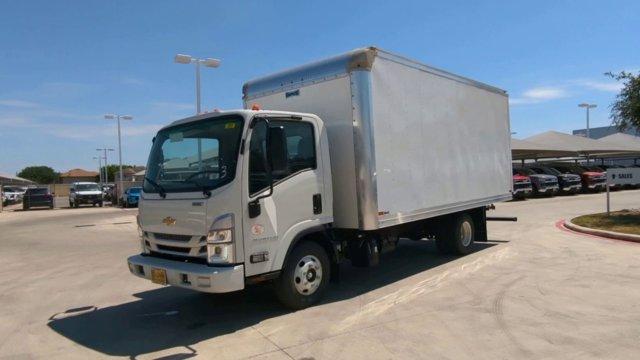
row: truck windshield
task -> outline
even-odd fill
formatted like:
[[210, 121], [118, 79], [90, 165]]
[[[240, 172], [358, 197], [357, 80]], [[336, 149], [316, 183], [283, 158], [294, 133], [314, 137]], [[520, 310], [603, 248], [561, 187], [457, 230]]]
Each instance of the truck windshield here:
[[79, 191], [100, 191], [99, 186], [96, 184], [76, 184], [75, 188]]
[[149, 193], [168, 192], [188, 192], [214, 189], [232, 181], [235, 175], [239, 147], [243, 126], [243, 118], [239, 116], [210, 118], [173, 126], [159, 131], [153, 144], [147, 166], [146, 178], [143, 185], [144, 192]]

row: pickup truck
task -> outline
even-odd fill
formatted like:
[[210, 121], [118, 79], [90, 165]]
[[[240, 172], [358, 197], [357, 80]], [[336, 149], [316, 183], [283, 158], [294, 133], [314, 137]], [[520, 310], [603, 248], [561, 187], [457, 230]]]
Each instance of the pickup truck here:
[[140, 253], [127, 258], [130, 273], [156, 283], [212, 293], [235, 292], [258, 282], [272, 282], [277, 297], [289, 308], [300, 309], [316, 303], [336, 276], [341, 262], [349, 261], [356, 266], [375, 266], [382, 260], [381, 254], [394, 249], [401, 237], [415, 240], [434, 239], [441, 253], [464, 255], [473, 251], [474, 241], [487, 241], [486, 207], [493, 203], [510, 200], [512, 188], [508, 98], [505, 91], [374, 48], [365, 48], [247, 82], [243, 88], [244, 109], [212, 112], [178, 120], [160, 129], [153, 141], [142, 190], [138, 218]]
[[514, 199], [524, 199], [530, 196], [533, 191], [531, 179], [527, 176], [518, 174], [519, 173], [514, 173], [512, 177], [513, 179], [513, 190], [512, 194]]
[[554, 168], [535, 164], [527, 167], [538, 174], [544, 174], [554, 176], [558, 179], [559, 193], [564, 194], [574, 194], [579, 193], [582, 187], [581, 183], [581, 179], [579, 175], [566, 173], [562, 173]]
[[582, 191], [585, 192], [602, 192], [606, 187], [606, 174], [600, 169], [597, 171], [589, 170], [577, 164], [571, 163], [551, 163], [549, 166], [565, 174], [576, 174], [581, 177]]
[[544, 174], [539, 174], [529, 168], [523, 167], [513, 167], [513, 173], [524, 176], [528, 176], [531, 180], [533, 188], [533, 194], [539, 196], [554, 196], [559, 190], [558, 178], [556, 176]]

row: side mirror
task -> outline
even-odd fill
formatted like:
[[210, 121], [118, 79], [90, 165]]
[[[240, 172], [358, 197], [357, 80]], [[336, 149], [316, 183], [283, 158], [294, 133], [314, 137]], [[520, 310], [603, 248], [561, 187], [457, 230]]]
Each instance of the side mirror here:
[[280, 127], [268, 127], [268, 154], [270, 158], [270, 165], [272, 173], [279, 175], [288, 172], [288, 162], [287, 141], [285, 132], [283, 127], [279, 126]]

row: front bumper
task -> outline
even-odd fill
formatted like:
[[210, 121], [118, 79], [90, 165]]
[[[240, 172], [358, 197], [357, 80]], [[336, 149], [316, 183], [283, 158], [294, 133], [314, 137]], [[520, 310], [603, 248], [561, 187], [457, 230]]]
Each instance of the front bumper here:
[[103, 201], [101, 197], [97, 196], [78, 196], [73, 200], [79, 204], [95, 204], [99, 203]]
[[514, 189], [511, 196], [517, 197], [526, 196], [531, 194], [533, 190], [532, 191], [532, 187], [529, 187], [525, 188]]
[[562, 187], [562, 191], [567, 192], [578, 191], [581, 189], [582, 185], [580, 183], [576, 183], [578, 184], [568, 185]]
[[592, 190], [599, 189], [605, 189], [606, 185], [606, 183], [602, 182], [604, 183], [592, 183], [587, 185], [588, 189]]
[[551, 185], [553, 186], [548, 186], [543, 188], [539, 188], [538, 191], [538, 193], [545, 194], [549, 193], [553, 193], [558, 192], [559, 188], [559, 186], [557, 185]]
[[164, 269], [166, 272], [167, 284], [203, 292], [212, 293], [223, 293], [236, 291], [244, 289], [244, 265], [238, 265], [226, 267], [212, 267], [201, 264], [187, 263], [158, 258], [149, 256], [136, 255], [128, 258], [128, 266], [131, 273], [139, 277], [151, 280], [151, 269]]

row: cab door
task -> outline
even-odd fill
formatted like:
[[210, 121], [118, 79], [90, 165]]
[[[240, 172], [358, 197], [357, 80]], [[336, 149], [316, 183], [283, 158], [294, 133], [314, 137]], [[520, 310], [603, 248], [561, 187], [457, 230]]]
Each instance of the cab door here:
[[246, 277], [280, 269], [289, 246], [296, 234], [325, 222], [323, 215], [323, 166], [320, 158], [318, 121], [313, 118], [292, 119], [272, 118], [255, 119], [247, 142], [246, 151], [249, 160], [244, 162], [243, 191], [243, 224]]

